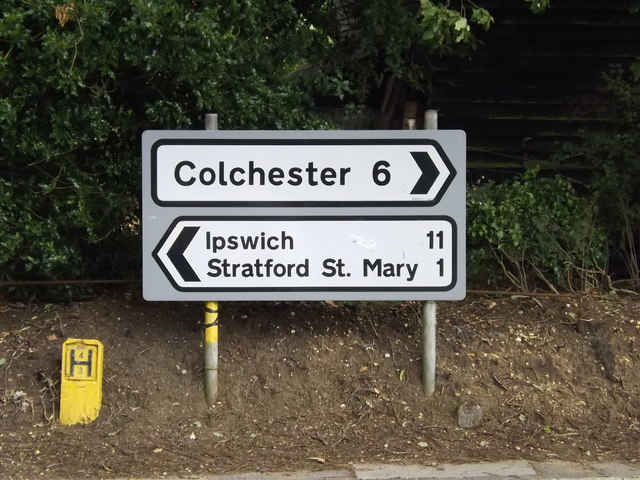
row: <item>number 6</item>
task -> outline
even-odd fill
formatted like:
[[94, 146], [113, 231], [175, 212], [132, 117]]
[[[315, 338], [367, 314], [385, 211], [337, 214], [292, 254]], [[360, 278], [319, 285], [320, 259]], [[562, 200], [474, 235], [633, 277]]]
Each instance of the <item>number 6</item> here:
[[391, 174], [388, 169], [390, 166], [389, 162], [382, 160], [374, 164], [372, 173], [374, 184], [381, 186], [385, 186], [390, 182], [391, 178]]

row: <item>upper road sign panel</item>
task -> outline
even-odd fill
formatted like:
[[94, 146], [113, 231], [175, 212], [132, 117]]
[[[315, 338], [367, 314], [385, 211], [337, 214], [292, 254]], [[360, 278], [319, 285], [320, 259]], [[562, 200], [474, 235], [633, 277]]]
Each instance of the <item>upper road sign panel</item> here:
[[447, 190], [457, 172], [440, 144], [432, 139], [406, 138], [259, 138], [237, 138], [161, 138], [152, 142], [151, 149], [151, 195], [154, 202], [160, 206], [277, 206], [324, 206], [333, 205], [388, 206], [406, 204], [428, 206], [437, 204]]

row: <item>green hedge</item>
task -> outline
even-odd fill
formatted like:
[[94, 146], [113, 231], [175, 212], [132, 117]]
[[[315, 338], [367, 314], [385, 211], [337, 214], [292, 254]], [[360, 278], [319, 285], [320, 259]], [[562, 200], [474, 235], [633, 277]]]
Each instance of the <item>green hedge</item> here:
[[204, 112], [219, 112], [223, 128], [323, 128], [327, 125], [313, 113], [313, 88], [307, 76], [296, 73], [311, 51], [322, 51], [326, 38], [310, 28], [289, 1], [277, 0], [215, 2], [209, 7], [198, 2], [168, 0], [140, 1], [106, 0], [65, 3], [40, 0], [36, 2], [4, 1], [0, 25], [0, 248], [0, 279], [95, 278], [128, 275], [138, 270], [138, 250], [141, 131], [152, 128], [202, 128]]
[[[345, 105], [362, 100], [388, 74], [420, 89], [428, 86], [428, 67], [413, 60], [431, 55], [468, 53], [474, 42], [471, 27], [489, 28], [493, 20], [489, 12], [472, 4], [461, 10], [444, 2], [422, 1], [416, 13], [397, 1], [346, 2], [337, 13], [334, 2], [305, 2], [266, 0], [213, 2], [201, 0], [87, 0], [80, 2], [5, 0], [0, 21], [0, 280], [120, 278], [138, 277], [140, 266], [140, 134], [147, 129], [202, 129], [204, 112], [219, 112], [223, 129], [314, 129], [330, 127], [317, 113], [316, 99], [329, 97]], [[500, 271], [494, 263], [506, 268], [514, 258], [523, 288], [533, 276], [525, 267], [533, 267], [541, 279], [569, 289], [576, 273], [598, 268], [602, 260], [598, 253], [600, 234], [585, 224], [570, 225], [568, 217], [592, 212], [566, 188], [559, 193], [551, 185], [554, 201], [531, 198], [549, 193], [529, 177], [508, 186], [476, 186], [470, 192], [470, 272], [491, 269], [486, 279], [498, 283]], [[519, 216], [524, 210], [537, 214], [539, 220], [528, 226]], [[577, 232], [592, 232], [590, 245], [578, 241]], [[545, 8], [546, 2], [531, 2], [531, 9]], [[563, 228], [577, 233], [561, 240]], [[518, 278], [512, 270], [504, 269], [508, 278]], [[521, 261], [523, 252], [532, 262]]]
[[602, 228], [596, 224], [596, 206], [593, 198], [578, 195], [570, 182], [559, 176], [548, 178], [538, 176], [534, 169], [513, 180], [501, 183], [488, 182], [475, 184], [468, 189], [467, 210], [467, 256], [469, 280], [472, 285], [492, 287], [510, 285], [526, 291], [535, 289], [554, 290], [575, 290], [593, 287], [602, 280], [607, 259], [605, 236]]

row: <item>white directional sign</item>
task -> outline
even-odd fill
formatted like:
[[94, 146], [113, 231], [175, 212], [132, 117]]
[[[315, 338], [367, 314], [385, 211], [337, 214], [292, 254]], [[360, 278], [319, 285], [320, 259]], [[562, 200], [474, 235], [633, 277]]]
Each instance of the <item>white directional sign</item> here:
[[[449, 290], [456, 280], [456, 253], [454, 247], [457, 233], [455, 223], [450, 217], [396, 217], [337, 218], [333, 217], [246, 217], [230, 219], [223, 217], [186, 217], [175, 220], [152, 254], [169, 280], [178, 291], [221, 292], [236, 291], [303, 291], [308, 290], [361, 292], [366, 291], [390, 290], [427, 292]], [[402, 248], [398, 248], [398, 239], [403, 239]]]
[[466, 139], [462, 131], [200, 131], [145, 131], [142, 138], [142, 176], [143, 293], [146, 300], [453, 300], [465, 298], [465, 255]]
[[342, 141], [334, 139], [302, 140], [209, 139], [205, 140], [188, 140], [162, 139], [153, 144], [151, 151], [152, 196], [156, 204], [164, 206], [218, 206], [228, 204], [244, 205], [253, 204], [346, 204], [371, 203], [380, 205], [401, 202], [420, 202], [424, 205], [436, 205], [457, 173], [439, 143], [426, 139], [371, 139], [356, 141]]

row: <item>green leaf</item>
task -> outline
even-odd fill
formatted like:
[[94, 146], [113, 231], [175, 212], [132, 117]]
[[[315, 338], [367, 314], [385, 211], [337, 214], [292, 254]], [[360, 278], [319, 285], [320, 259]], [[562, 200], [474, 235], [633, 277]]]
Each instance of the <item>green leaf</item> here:
[[454, 27], [456, 31], [464, 31], [468, 30], [468, 23], [466, 18], [465, 17], [461, 17], [455, 22]]
[[482, 8], [474, 8], [472, 14], [471, 21], [477, 24], [485, 30], [488, 30], [493, 22], [494, 24], [494, 19], [491, 15], [486, 9]]

